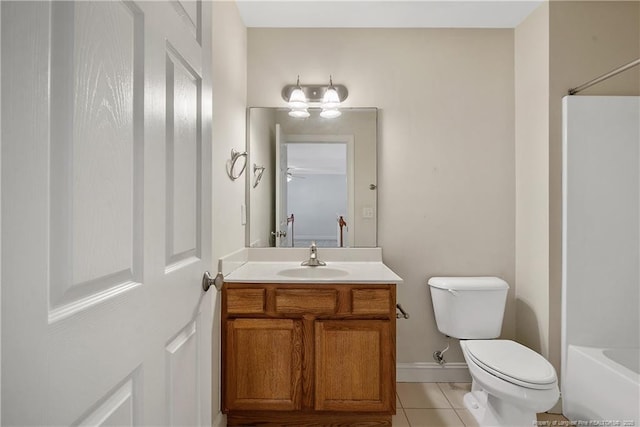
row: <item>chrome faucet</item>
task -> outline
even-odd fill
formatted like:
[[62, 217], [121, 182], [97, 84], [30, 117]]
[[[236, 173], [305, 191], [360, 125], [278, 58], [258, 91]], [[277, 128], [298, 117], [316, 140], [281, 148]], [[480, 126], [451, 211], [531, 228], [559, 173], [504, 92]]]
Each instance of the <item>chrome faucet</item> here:
[[304, 261], [300, 264], [303, 266], [317, 267], [315, 266], [324, 266], [327, 264], [324, 262], [319, 260], [317, 256], [317, 246], [315, 242], [316, 241], [313, 241], [310, 248], [310, 255], [309, 260], [305, 261]]

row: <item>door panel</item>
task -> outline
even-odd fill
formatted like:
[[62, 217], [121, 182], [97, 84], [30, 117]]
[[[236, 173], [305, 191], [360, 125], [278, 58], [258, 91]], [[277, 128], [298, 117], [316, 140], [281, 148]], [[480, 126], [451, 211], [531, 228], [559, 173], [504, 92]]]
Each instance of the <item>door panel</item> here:
[[226, 409], [231, 410], [241, 409], [262, 410], [291, 410], [300, 409], [301, 401], [302, 343], [302, 329], [301, 322], [288, 319], [236, 319], [227, 321], [226, 360], [227, 378], [225, 398]]
[[198, 43], [201, 43], [202, 29], [202, 1], [186, 1], [170, 0], [170, 2], [177, 12], [182, 18], [184, 24]]
[[394, 387], [390, 380], [394, 377], [392, 371], [392, 350], [389, 345], [390, 329], [390, 322], [382, 320], [340, 320], [332, 321], [316, 321], [315, 334], [315, 364], [316, 372], [315, 395], [315, 410], [351, 411], [355, 410], [392, 412], [395, 398], [393, 394]]
[[51, 85], [50, 110], [51, 117], [50, 134], [50, 203], [49, 216], [50, 244], [49, 321], [54, 322], [134, 288], [142, 280], [142, 180], [143, 160], [140, 141], [143, 110], [138, 100], [143, 97], [144, 81], [139, 77], [141, 64], [134, 59], [142, 53], [142, 14], [138, 8], [130, 4], [111, 2], [87, 2], [78, 4], [58, 2], [52, 4], [51, 82], [61, 83]]
[[196, 12], [201, 41], [170, 2], [2, 2], [2, 158], [2, 425], [180, 425], [211, 424], [211, 294], [203, 294], [200, 285], [203, 271], [211, 268], [211, 200], [210, 23], [210, 4], [181, 2]]
[[181, 426], [193, 426], [202, 425], [198, 409], [199, 401], [198, 378], [200, 374], [198, 359], [199, 348], [200, 343], [197, 335], [199, 318], [189, 323], [166, 347], [167, 367], [167, 392], [169, 407], [169, 417], [170, 425]]
[[274, 238], [276, 247], [287, 247], [291, 246], [291, 237], [292, 231], [289, 230], [289, 224], [288, 219], [289, 215], [287, 199], [288, 195], [288, 156], [286, 138], [281, 129], [280, 125], [276, 123], [276, 162], [279, 166], [276, 176], [276, 215], [275, 234]]
[[167, 271], [180, 266], [176, 263], [192, 262], [200, 258], [200, 219], [199, 215], [201, 202], [200, 194], [201, 170], [199, 163], [201, 148], [200, 128], [201, 106], [201, 77], [171, 45], [167, 45], [166, 62], [166, 104], [167, 108], [166, 123], [167, 159], [167, 228], [166, 232], [167, 242]]
[[93, 408], [84, 419], [77, 424], [80, 426], [94, 426], [98, 425], [117, 426], [132, 426], [140, 424], [140, 387], [139, 372], [136, 371], [134, 375], [128, 378], [107, 395], [99, 405], [94, 409]]

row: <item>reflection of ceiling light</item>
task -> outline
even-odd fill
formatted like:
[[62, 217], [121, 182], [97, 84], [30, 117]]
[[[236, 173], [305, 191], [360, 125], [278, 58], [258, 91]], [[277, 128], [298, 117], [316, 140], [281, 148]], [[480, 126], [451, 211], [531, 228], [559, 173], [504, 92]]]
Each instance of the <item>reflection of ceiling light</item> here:
[[303, 118], [307, 118], [311, 115], [310, 114], [306, 108], [294, 108], [288, 113], [290, 117], [305, 119]]
[[320, 114], [320, 116], [324, 118], [331, 119], [339, 117], [342, 113], [336, 108], [331, 108], [329, 109], [323, 109]]
[[319, 85], [299, 85], [299, 75], [296, 84], [285, 86], [282, 91], [282, 97], [287, 103], [290, 109], [289, 116], [296, 118], [308, 118], [310, 115], [307, 109], [311, 106], [321, 107], [322, 109], [320, 116], [324, 118], [335, 118], [340, 116], [341, 114], [338, 108], [348, 95], [348, 89], [343, 85], [334, 85], [330, 76], [329, 86]]

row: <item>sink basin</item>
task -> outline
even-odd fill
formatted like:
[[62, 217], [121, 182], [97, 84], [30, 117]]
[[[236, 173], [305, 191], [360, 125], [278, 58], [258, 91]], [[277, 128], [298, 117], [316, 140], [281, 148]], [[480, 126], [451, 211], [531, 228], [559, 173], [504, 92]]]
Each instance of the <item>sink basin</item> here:
[[287, 269], [278, 271], [276, 274], [286, 277], [308, 279], [327, 279], [348, 276], [348, 271], [340, 269], [322, 266], [314, 267], [301, 266], [301, 267]]

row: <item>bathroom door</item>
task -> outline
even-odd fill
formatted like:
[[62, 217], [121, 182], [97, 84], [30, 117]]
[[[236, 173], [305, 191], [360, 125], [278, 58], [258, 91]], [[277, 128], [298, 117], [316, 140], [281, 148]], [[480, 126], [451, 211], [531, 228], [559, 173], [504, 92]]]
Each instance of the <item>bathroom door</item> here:
[[276, 124], [276, 162], [278, 169], [276, 176], [276, 204], [275, 227], [275, 234], [274, 238], [276, 247], [286, 247], [291, 246], [293, 236], [295, 221], [292, 222], [290, 228], [288, 219], [289, 215], [288, 208], [288, 180], [291, 176], [288, 167], [288, 154], [286, 140], [285, 136], [282, 132], [280, 124]]
[[206, 2], [2, 2], [0, 11], [2, 32], [1, 141], [2, 404], [1, 425], [211, 425], [211, 351], [212, 293], [201, 292], [202, 272], [211, 268], [211, 173], [210, 4]]

